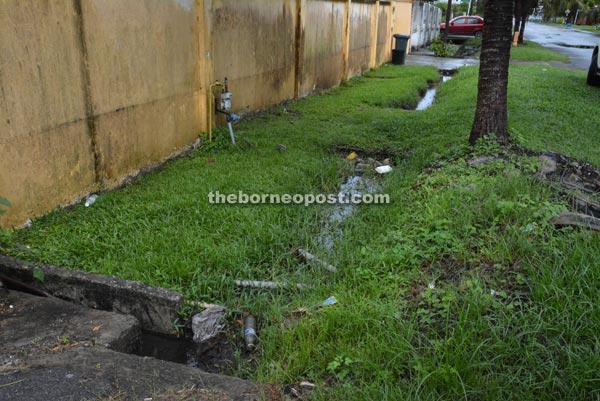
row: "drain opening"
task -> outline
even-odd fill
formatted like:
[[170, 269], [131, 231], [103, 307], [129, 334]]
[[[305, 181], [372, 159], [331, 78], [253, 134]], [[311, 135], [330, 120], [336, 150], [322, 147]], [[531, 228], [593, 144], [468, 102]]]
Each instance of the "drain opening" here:
[[207, 372], [227, 375], [231, 375], [234, 370], [236, 364], [240, 360], [248, 357], [232, 339], [227, 333], [223, 333], [208, 344], [197, 344], [190, 338], [185, 336], [179, 337], [165, 335], [146, 331], [142, 331], [140, 341], [133, 354], [140, 356], [149, 357], [190, 366], [201, 370]]

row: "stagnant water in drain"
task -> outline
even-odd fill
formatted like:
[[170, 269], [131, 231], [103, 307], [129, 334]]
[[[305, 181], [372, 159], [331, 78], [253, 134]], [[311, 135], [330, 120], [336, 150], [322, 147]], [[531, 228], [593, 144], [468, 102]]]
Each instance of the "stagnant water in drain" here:
[[[428, 90], [427, 91], [425, 95], [422, 99], [417, 106], [418, 107], [414, 110], [421, 111], [425, 110], [428, 108], [432, 105], [435, 99], [437, 92], [437, 88], [435, 87]], [[442, 75], [442, 83], [446, 82], [452, 78], [452, 77], [448, 75], [444, 75], [443, 77]]]
[[[342, 203], [337, 205], [328, 211], [326, 222], [318, 238], [318, 242], [326, 249], [331, 250], [334, 246], [336, 242], [342, 240], [342, 232], [340, 224], [348, 218], [352, 216], [357, 206], [356, 204], [348, 203]], [[359, 175], [349, 177], [345, 183], [340, 186], [339, 197], [342, 193], [344, 199], [351, 199], [352, 196], [356, 195], [360, 196], [366, 193], [373, 193], [381, 189], [381, 185], [372, 178]]]
[[164, 335], [143, 331], [138, 348], [134, 354], [187, 365], [198, 368], [209, 373], [230, 374], [235, 361], [235, 346], [225, 334], [221, 335], [209, 344], [204, 345], [194, 343], [191, 339], [184, 336], [178, 337]]

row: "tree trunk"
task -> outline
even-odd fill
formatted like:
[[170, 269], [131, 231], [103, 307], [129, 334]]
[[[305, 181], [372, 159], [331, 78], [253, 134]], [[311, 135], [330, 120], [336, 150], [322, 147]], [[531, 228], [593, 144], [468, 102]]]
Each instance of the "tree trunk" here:
[[485, 20], [480, 61], [477, 104], [474, 121], [469, 140], [470, 144], [474, 145], [478, 139], [490, 134], [495, 134], [499, 144], [508, 146], [509, 140], [507, 102], [507, 93], [511, 44], [512, 20], [514, 8], [513, 0], [495, 0], [486, 2]]
[[452, 0], [448, 0], [446, 13], [445, 18], [445, 28], [444, 30], [442, 39], [444, 43], [448, 43], [448, 38], [449, 24], [452, 10]]
[[525, 26], [528, 18], [534, 11], [537, 4], [537, 0], [523, 0], [524, 2], [522, 10], [522, 20], [520, 29], [519, 34], [518, 44], [524, 44], [524, 38]]

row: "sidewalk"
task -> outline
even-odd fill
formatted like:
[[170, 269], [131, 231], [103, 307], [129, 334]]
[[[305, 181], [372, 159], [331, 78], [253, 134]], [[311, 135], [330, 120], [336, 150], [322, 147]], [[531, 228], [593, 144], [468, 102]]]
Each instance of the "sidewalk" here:
[[454, 70], [466, 66], [479, 65], [479, 60], [474, 59], [443, 57], [435, 57], [432, 51], [420, 50], [411, 53], [406, 56], [405, 66], [433, 66], [441, 70]]

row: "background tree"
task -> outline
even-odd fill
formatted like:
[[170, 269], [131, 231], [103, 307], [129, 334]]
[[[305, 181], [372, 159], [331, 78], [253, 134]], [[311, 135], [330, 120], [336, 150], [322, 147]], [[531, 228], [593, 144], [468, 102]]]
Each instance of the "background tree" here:
[[514, 5], [514, 0], [491, 0], [486, 2], [485, 9], [485, 22], [483, 31], [482, 46], [480, 61], [477, 103], [474, 121], [469, 140], [470, 144], [474, 145], [478, 139], [490, 134], [495, 134], [499, 144], [508, 146], [509, 140], [507, 102], [507, 94]]
[[445, 43], [449, 42], [448, 41], [448, 36], [449, 26], [452, 10], [452, 0], [448, 0], [447, 7], [445, 14], [445, 28], [443, 33], [442, 40]]
[[534, 9], [537, 5], [537, 0], [515, 0], [514, 13], [515, 22], [514, 29], [514, 33], [519, 32], [518, 43], [522, 44], [524, 40], [524, 36], [525, 28], [528, 17], [532, 14]]

